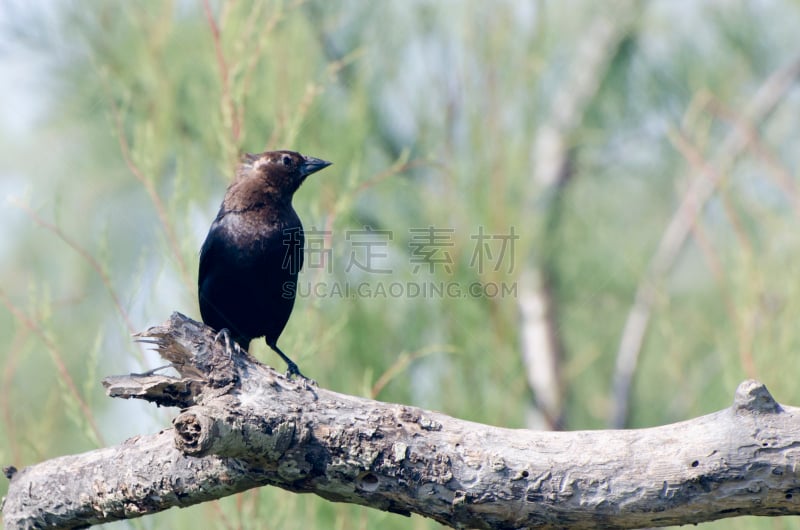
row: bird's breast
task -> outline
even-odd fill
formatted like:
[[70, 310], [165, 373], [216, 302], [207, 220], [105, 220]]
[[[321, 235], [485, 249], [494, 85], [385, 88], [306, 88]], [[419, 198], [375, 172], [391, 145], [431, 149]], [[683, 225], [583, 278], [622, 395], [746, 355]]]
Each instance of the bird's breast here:
[[301, 223], [295, 211], [283, 211], [277, 219], [267, 213], [255, 214], [254, 210], [243, 213], [230, 213], [221, 218], [219, 228], [225, 235], [224, 240], [228, 248], [225, 254], [231, 257], [240, 267], [281, 268], [297, 269], [297, 263], [304, 244], [304, 237]]

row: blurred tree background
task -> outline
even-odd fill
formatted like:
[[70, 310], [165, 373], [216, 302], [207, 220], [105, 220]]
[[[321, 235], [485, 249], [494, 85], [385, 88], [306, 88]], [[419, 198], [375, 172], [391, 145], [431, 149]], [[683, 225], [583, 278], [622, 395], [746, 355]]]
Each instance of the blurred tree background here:
[[[3, 2], [1, 19], [0, 214], [0, 462], [21, 467], [58, 455], [88, 450], [167, 427], [174, 412], [104, 397], [101, 377], [157, 366], [155, 357], [131, 341], [130, 334], [165, 320], [174, 309], [199, 319], [195, 288], [198, 250], [241, 153], [288, 147], [336, 164], [303, 184], [294, 201], [307, 230], [308, 253], [294, 314], [280, 344], [321, 387], [434, 409], [462, 418], [507, 427], [582, 429], [650, 426], [674, 422], [727, 407], [740, 380], [757, 377], [781, 402], [800, 405], [794, 356], [800, 345], [800, 290], [792, 279], [800, 270], [800, 193], [797, 186], [800, 158], [799, 3], [788, 1], [431, 1], [104, 1]], [[263, 488], [211, 503], [108, 526], [116, 528], [436, 528], [435, 523]], [[739, 519], [703, 525], [730, 528], [800, 528], [795, 519]], [[256, 356], [281, 370], [285, 367], [263, 344], [253, 345]]]

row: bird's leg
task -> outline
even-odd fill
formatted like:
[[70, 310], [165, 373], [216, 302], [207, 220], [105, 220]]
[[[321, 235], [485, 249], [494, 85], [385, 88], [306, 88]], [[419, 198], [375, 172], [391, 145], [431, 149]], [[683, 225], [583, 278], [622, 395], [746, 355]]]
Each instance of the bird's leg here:
[[312, 381], [301, 373], [296, 363], [292, 361], [289, 357], [282, 352], [275, 342], [271, 344], [267, 342], [268, 346], [282, 358], [286, 363], [288, 368], [287, 373], [287, 377], [297, 376], [307, 381]]

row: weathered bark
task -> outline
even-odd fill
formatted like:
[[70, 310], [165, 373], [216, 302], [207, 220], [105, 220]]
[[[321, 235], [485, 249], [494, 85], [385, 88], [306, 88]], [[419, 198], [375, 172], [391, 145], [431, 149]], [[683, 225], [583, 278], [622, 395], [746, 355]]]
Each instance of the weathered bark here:
[[110, 396], [143, 398], [161, 404], [184, 407], [171, 428], [157, 434], [132, 438], [119, 446], [54, 459], [14, 472], [3, 510], [5, 528], [73, 528], [152, 513], [175, 506], [186, 506], [262, 485], [273, 485], [296, 492], [312, 492], [333, 501], [350, 502], [403, 514], [416, 513], [458, 528], [629, 528], [691, 523], [739, 515], [799, 515], [800, 408], [778, 406], [762, 384], [749, 380], [740, 385], [731, 408], [688, 421], [649, 429], [614, 431], [551, 432], [504, 429], [472, 423], [412, 407], [378, 402], [332, 392], [301, 381], [291, 381], [238, 350], [230, 355], [209, 329], [176, 313], [168, 323], [142, 334], [176, 365], [182, 379], [159, 375], [114, 377], [104, 381]]

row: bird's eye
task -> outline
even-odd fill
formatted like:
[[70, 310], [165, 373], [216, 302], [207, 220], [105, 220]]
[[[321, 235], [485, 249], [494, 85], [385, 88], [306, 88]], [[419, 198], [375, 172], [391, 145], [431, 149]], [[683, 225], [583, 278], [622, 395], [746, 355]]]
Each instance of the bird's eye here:
[[293, 162], [292, 158], [288, 155], [284, 155], [282, 158], [282, 162], [284, 166], [291, 167]]

